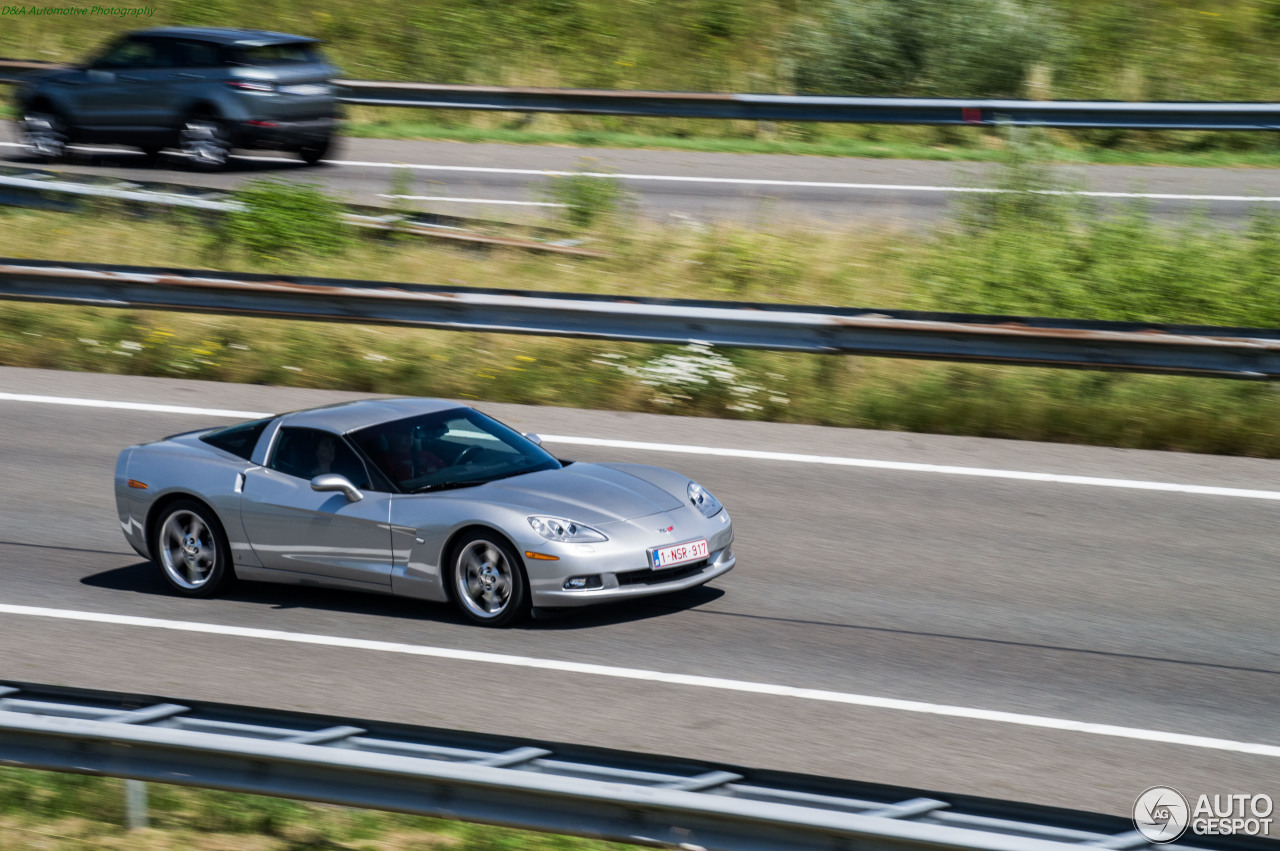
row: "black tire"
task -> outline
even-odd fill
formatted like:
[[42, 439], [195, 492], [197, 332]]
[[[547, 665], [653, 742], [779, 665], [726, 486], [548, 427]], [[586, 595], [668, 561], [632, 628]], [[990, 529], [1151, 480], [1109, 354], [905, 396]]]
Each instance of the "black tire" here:
[[193, 499], [179, 499], [164, 507], [153, 528], [151, 553], [163, 576], [174, 591], [183, 596], [199, 598], [213, 597], [234, 578], [230, 550], [224, 530], [215, 513], [206, 505]]
[[28, 154], [43, 162], [52, 163], [65, 159], [68, 151], [69, 135], [67, 123], [58, 113], [46, 108], [36, 108], [25, 112], [19, 126], [21, 140]]
[[152, 164], [158, 161], [161, 155], [163, 148], [159, 146], [146, 146], [139, 149], [147, 159], [149, 164]]
[[298, 155], [307, 165], [312, 166], [319, 165], [324, 158], [329, 155], [333, 145], [331, 136], [326, 136], [322, 140], [302, 146], [298, 151]]
[[450, 595], [458, 609], [472, 623], [495, 628], [508, 627], [526, 618], [530, 608], [527, 577], [518, 554], [502, 536], [489, 530], [477, 530], [462, 537], [451, 550], [448, 579]]
[[225, 122], [211, 114], [194, 114], [185, 120], [179, 134], [179, 148], [187, 160], [188, 166], [194, 170], [204, 172], [213, 172], [222, 170], [227, 166], [232, 146], [229, 130]]

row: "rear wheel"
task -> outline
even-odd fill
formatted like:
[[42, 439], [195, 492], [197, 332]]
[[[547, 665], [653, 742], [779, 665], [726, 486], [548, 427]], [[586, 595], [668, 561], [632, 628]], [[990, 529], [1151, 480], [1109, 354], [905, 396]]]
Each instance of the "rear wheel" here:
[[185, 499], [173, 502], [165, 508], [155, 527], [152, 554], [172, 589], [182, 595], [192, 597], [212, 597], [233, 577], [230, 551], [224, 531], [212, 510], [200, 502]]
[[33, 110], [25, 114], [20, 124], [20, 134], [22, 142], [29, 154], [45, 162], [57, 162], [66, 156], [69, 138], [66, 124], [60, 116], [50, 111]]
[[494, 627], [510, 626], [526, 616], [529, 609], [527, 580], [517, 554], [503, 538], [495, 533], [481, 530], [467, 535], [455, 546], [451, 566], [452, 597], [462, 614], [474, 623]]
[[229, 134], [225, 124], [219, 119], [210, 115], [195, 115], [185, 121], [179, 137], [179, 148], [187, 158], [190, 167], [200, 171], [216, 171], [225, 168], [230, 156], [231, 146]]
[[321, 140], [307, 144], [298, 149], [298, 153], [301, 159], [308, 165], [314, 166], [319, 164], [330, 152], [332, 145], [332, 136], [326, 136]]

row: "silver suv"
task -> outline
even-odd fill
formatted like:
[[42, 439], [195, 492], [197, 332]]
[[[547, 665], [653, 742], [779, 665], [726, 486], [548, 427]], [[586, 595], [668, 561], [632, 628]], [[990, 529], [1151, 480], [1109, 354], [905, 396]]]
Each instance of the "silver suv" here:
[[29, 152], [49, 162], [63, 157], [70, 142], [92, 142], [131, 145], [156, 158], [164, 147], [177, 147], [196, 169], [215, 170], [224, 167], [232, 148], [269, 148], [295, 151], [307, 164], [316, 164], [328, 153], [337, 120], [337, 107], [331, 81], [337, 72], [320, 53], [313, 38], [271, 32], [229, 29], [176, 27], [143, 30], [120, 36], [88, 65], [29, 78], [16, 93], [23, 141]]

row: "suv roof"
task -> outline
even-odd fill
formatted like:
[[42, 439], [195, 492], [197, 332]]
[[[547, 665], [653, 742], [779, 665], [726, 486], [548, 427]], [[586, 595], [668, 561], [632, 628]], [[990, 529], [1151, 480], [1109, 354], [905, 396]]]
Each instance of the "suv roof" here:
[[319, 40], [310, 37], [269, 31], [207, 27], [163, 27], [133, 31], [130, 35], [191, 38], [228, 45], [255, 46], [284, 43], [315, 43]]

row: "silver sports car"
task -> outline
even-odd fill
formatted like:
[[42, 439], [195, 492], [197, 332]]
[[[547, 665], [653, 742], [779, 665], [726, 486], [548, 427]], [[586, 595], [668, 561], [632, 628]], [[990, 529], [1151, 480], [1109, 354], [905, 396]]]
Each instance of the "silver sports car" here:
[[408, 398], [360, 401], [178, 435], [123, 450], [115, 472], [115, 491], [121, 528], [135, 551], [157, 563], [172, 589], [185, 596], [209, 597], [234, 578], [357, 589], [453, 603], [470, 621], [491, 626], [510, 625], [531, 610], [566, 608], [664, 593], [702, 585], [734, 567], [730, 515], [707, 489], [680, 474], [651, 466], [560, 461], [543, 449], [536, 435], [523, 435], [472, 408], [441, 400]]

